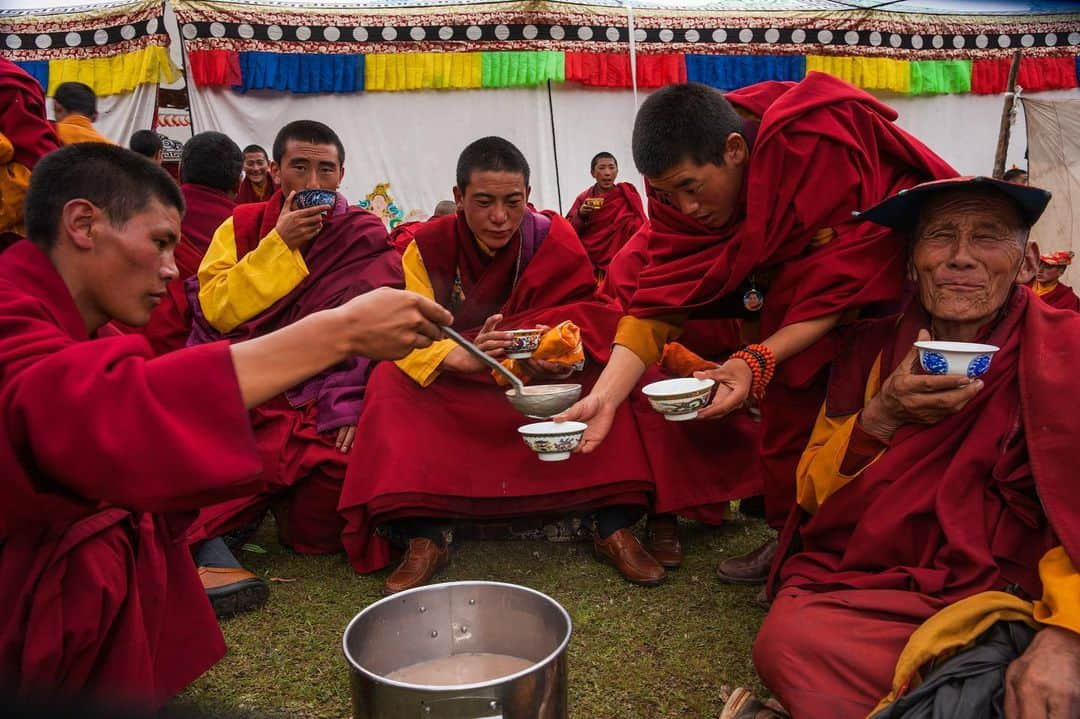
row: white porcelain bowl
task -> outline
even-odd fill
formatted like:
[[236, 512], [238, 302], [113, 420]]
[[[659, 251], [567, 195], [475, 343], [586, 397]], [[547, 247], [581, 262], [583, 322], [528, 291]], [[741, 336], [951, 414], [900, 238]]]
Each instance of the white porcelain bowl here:
[[712, 388], [716, 384], [712, 379], [677, 378], [652, 383], [645, 386], [642, 390], [655, 410], [664, 415], [668, 421], [684, 421], [696, 418], [699, 410], [708, 405]]
[[507, 349], [507, 357], [514, 359], [529, 359], [538, 347], [544, 332], [539, 329], [519, 329], [508, 331], [511, 336], [510, 345]]
[[580, 422], [556, 422], [549, 421], [529, 424], [519, 427], [518, 431], [527, 445], [538, 454], [539, 460], [552, 462], [565, 460], [569, 458], [571, 453], [579, 445], [587, 424]]
[[988, 371], [994, 354], [999, 348], [992, 345], [973, 343], [941, 341], [920, 341], [913, 344], [919, 351], [920, 364], [928, 374], [966, 376], [972, 379], [980, 377]]

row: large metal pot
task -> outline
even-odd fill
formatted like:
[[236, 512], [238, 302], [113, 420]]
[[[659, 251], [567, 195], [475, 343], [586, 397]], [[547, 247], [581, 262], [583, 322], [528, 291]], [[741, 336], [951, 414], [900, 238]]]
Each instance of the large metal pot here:
[[[569, 614], [556, 602], [544, 594], [522, 586], [494, 582], [470, 581], [429, 585], [390, 596], [367, 607], [350, 622], [343, 637], [343, 649], [351, 669], [352, 718], [357, 719], [561, 719], [567, 718], [566, 650], [572, 630]], [[514, 674], [478, 684], [439, 686], [404, 683], [386, 678], [395, 671], [421, 662], [475, 652], [508, 655], [533, 662], [531, 666]]]

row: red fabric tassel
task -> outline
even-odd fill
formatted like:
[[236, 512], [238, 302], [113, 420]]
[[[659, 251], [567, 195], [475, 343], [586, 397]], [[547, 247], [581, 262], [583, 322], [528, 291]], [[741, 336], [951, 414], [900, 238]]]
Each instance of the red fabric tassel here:
[[[566, 81], [578, 81], [588, 86], [609, 87], [633, 87], [629, 55], [604, 53], [576, 53], [566, 52], [565, 57]], [[685, 60], [682, 54], [669, 54], [665, 55], [640, 55], [636, 58], [638, 87], [659, 87], [673, 83], [685, 82], [687, 77]]]
[[[1022, 58], [1017, 83], [1028, 92], [1077, 87], [1077, 73], [1074, 57]], [[972, 70], [971, 92], [978, 94], [1000, 94], [1006, 91], [1008, 75], [1011, 62], [1010, 58], [974, 60]]]
[[232, 86], [241, 84], [241, 75], [238, 52], [225, 50], [204, 50], [188, 52], [188, 65], [191, 77], [196, 84], [202, 86]]

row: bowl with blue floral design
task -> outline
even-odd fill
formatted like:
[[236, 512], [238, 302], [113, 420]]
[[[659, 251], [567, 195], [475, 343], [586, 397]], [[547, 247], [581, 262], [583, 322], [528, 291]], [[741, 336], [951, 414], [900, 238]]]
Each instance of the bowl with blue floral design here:
[[535, 452], [540, 460], [550, 462], [567, 460], [579, 444], [587, 425], [581, 422], [559, 422], [548, 421], [528, 424], [517, 428], [527, 446]]
[[653, 409], [662, 414], [668, 421], [684, 421], [696, 418], [699, 410], [708, 405], [711, 392], [715, 382], [709, 378], [704, 380], [690, 377], [670, 379], [651, 383], [642, 388], [642, 392], [648, 399]]
[[989, 370], [994, 353], [1000, 349], [996, 346], [986, 344], [943, 341], [918, 341], [913, 344], [918, 351], [921, 367], [929, 374], [963, 376], [973, 379], [981, 377]]
[[296, 209], [304, 209], [323, 205], [327, 205], [333, 208], [336, 203], [337, 195], [335, 191], [320, 189], [307, 189], [296, 192], [293, 198], [293, 207]]

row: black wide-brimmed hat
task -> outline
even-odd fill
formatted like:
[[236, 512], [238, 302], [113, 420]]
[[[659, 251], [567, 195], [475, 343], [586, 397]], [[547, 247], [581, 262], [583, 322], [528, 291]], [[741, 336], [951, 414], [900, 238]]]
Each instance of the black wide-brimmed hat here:
[[914, 229], [925, 203], [938, 193], [955, 189], [988, 187], [1000, 192], [1016, 205], [1028, 227], [1034, 225], [1045, 209], [1051, 198], [1051, 193], [1042, 189], [982, 176], [962, 176], [923, 183], [901, 191], [865, 211], [852, 213], [858, 218], [896, 229], [908, 231]]

